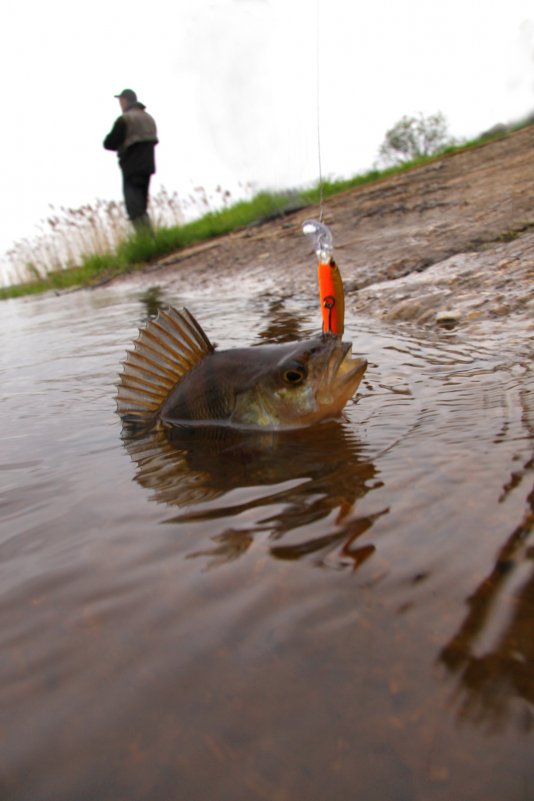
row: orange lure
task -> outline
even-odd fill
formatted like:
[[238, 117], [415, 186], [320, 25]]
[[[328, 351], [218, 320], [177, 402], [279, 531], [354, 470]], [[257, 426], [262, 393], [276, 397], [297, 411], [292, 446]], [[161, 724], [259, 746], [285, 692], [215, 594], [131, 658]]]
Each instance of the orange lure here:
[[338, 337], [342, 337], [344, 330], [344, 293], [343, 284], [339, 270], [332, 256], [333, 248], [333, 240], [331, 232], [327, 225], [317, 220], [305, 220], [302, 229], [304, 234], [315, 236], [315, 250], [318, 260], [318, 278], [323, 334], [331, 334]]
[[322, 327], [323, 333], [331, 333], [337, 336], [342, 337], [344, 330], [344, 295], [343, 284], [339, 269], [333, 258], [327, 262], [319, 261], [318, 268], [318, 278], [320, 301], [322, 316]]

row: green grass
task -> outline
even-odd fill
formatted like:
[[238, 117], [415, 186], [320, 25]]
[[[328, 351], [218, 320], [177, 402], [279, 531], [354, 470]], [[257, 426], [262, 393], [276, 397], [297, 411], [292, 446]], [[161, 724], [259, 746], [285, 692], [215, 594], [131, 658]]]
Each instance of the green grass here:
[[148, 232], [136, 233], [119, 244], [114, 252], [82, 256], [79, 265], [62, 269], [53, 269], [42, 277], [35, 263], [28, 263], [26, 272], [28, 280], [18, 284], [0, 288], [0, 300], [49, 291], [60, 291], [75, 287], [93, 286], [118, 274], [142, 268], [146, 264], [198, 242], [202, 242], [303, 207], [317, 205], [320, 201], [321, 195], [325, 199], [341, 192], [371, 183], [415, 168], [438, 159], [506, 137], [507, 132], [500, 132], [490, 137], [484, 137], [448, 148], [439, 153], [382, 170], [374, 169], [349, 179], [327, 180], [309, 189], [284, 193], [261, 192], [250, 200], [237, 202], [218, 211], [210, 211], [198, 219], [186, 224], [157, 228], [153, 235]]

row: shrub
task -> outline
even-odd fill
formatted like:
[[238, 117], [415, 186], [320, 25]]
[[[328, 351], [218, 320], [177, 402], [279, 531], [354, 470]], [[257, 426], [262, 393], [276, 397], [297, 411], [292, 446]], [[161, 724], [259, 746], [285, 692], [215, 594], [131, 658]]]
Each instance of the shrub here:
[[441, 151], [455, 143], [453, 138], [449, 136], [445, 117], [440, 111], [432, 115], [426, 116], [420, 114], [416, 117], [403, 116], [395, 125], [386, 132], [384, 140], [379, 149], [379, 159], [383, 164], [390, 165], [401, 164], [429, 156]]

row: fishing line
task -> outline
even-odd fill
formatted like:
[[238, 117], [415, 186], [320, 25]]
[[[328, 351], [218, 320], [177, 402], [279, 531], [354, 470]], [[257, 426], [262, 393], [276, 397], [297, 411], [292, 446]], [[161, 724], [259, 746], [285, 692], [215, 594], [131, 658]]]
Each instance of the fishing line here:
[[317, 140], [319, 180], [319, 221], [323, 223], [323, 183], [322, 168], [321, 145], [321, 136], [320, 125], [321, 119], [320, 96], [320, 0], [316, 0], [316, 118]]
[[315, 237], [315, 250], [318, 260], [318, 282], [324, 334], [342, 337], [344, 328], [344, 295], [343, 284], [339, 270], [333, 256], [333, 241], [332, 234], [328, 226], [323, 222], [324, 206], [324, 191], [322, 166], [320, 80], [321, 75], [320, 52], [321, 43], [320, 38], [321, 29], [320, 20], [320, 0], [316, 0], [316, 117], [317, 145], [319, 176], [319, 220], [308, 219], [303, 222], [302, 227], [303, 233]]

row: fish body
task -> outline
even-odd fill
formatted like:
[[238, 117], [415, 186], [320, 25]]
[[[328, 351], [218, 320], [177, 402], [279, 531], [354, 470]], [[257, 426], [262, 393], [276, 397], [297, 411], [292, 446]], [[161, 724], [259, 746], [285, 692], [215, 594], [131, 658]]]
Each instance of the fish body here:
[[217, 351], [193, 316], [188, 310], [165, 309], [141, 331], [132, 351], [128, 353], [119, 382], [117, 400], [119, 414], [126, 426], [144, 430], [159, 425], [166, 427], [180, 426], [225, 425], [245, 429], [275, 430], [304, 427], [337, 415], [356, 391], [367, 366], [365, 359], [352, 358], [350, 344], [331, 334], [324, 334], [305, 341]]

